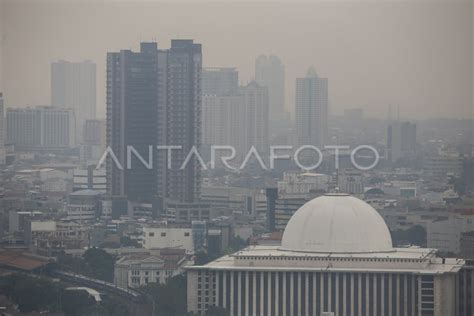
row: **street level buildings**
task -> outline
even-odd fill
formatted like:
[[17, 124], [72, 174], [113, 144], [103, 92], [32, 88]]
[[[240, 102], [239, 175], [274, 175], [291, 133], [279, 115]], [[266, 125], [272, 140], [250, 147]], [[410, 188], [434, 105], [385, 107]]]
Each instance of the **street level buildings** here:
[[75, 116], [75, 122], [77, 131], [76, 140], [79, 144], [82, 139], [85, 121], [88, 119], [96, 119], [96, 64], [90, 61], [76, 62], [61, 61], [51, 63], [51, 104], [56, 107], [73, 109]]

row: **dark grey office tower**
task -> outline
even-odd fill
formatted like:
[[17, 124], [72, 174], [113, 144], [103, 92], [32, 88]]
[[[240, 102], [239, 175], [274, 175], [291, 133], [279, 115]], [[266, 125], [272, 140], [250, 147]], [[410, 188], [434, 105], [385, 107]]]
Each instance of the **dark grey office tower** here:
[[[199, 151], [201, 120], [201, 75], [202, 63], [201, 44], [194, 44], [192, 40], [172, 40], [171, 48], [167, 50], [158, 50], [156, 43], [142, 43], [140, 52], [125, 50], [118, 53], [109, 53], [107, 61], [107, 143], [125, 169], [120, 171], [108, 155], [107, 166], [108, 195], [125, 197], [134, 201], [151, 201], [157, 197], [178, 202], [195, 202], [200, 196], [200, 167], [195, 156], [182, 168], [188, 154], [195, 145]], [[149, 169], [132, 154], [131, 168], [127, 168], [127, 146], [131, 146], [149, 163], [149, 151], [151, 145], [153, 167]], [[157, 146], [181, 146], [181, 149], [171, 149], [170, 169], [168, 167], [168, 157], [166, 149], [157, 149]]]
[[131, 163], [131, 168], [127, 168], [127, 146], [131, 146], [147, 161], [149, 146], [153, 146], [153, 151], [158, 140], [157, 135], [158, 99], [159, 92], [158, 79], [158, 51], [156, 43], [141, 43], [140, 52], [135, 52], [127, 50], [107, 54], [107, 146], [111, 148], [123, 168], [119, 168], [112, 160], [109, 154], [107, 162], [107, 193], [112, 196], [120, 196], [136, 201], [150, 201], [156, 193], [156, 168], [149, 169], [132, 156]]
[[166, 55], [167, 61], [165, 117], [166, 121], [165, 134], [160, 136], [161, 143], [164, 135], [165, 144], [170, 145], [181, 146], [182, 150], [172, 150], [171, 169], [166, 169], [166, 177], [161, 179], [167, 182], [159, 184], [159, 194], [167, 199], [180, 202], [193, 203], [199, 199], [200, 193], [201, 167], [194, 156], [183, 169], [183, 163], [194, 145], [198, 151], [201, 141], [201, 83], [202, 59], [201, 44], [195, 44], [192, 40], [172, 40], [171, 46]]

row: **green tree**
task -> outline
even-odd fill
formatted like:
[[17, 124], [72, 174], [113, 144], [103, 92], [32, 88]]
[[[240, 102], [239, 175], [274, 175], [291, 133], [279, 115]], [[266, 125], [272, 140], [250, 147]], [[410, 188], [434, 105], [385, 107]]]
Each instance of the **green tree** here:
[[391, 232], [393, 242], [395, 246], [399, 246], [408, 244], [420, 246], [426, 246], [427, 240], [426, 241], [427, 235], [426, 231], [421, 225], [416, 225], [406, 230], [399, 230]]
[[32, 277], [18, 274], [14, 274], [3, 278], [0, 283], [0, 293], [1, 293], [7, 296], [15, 302], [21, 312], [46, 311], [58, 311], [60, 308], [60, 299], [61, 288], [58, 283], [54, 283], [46, 279], [38, 277]]
[[186, 275], [180, 275], [169, 279], [167, 283], [163, 285], [162, 284], [152, 283], [141, 289], [154, 301], [155, 309], [155, 315], [164, 316], [181, 316], [186, 314], [186, 292], [187, 290]]
[[96, 304], [93, 298], [89, 294], [84, 291], [77, 291], [65, 290], [62, 294], [61, 299], [62, 309], [66, 316], [79, 316], [84, 315], [91, 310], [91, 306], [92, 308]]
[[62, 270], [72, 271], [72, 272], [89, 276], [98, 279], [110, 282], [113, 282], [113, 275], [115, 259], [114, 257], [103, 250], [98, 248], [91, 248], [86, 251], [82, 257], [75, 257], [63, 254], [58, 256], [57, 267]]
[[96, 248], [90, 248], [84, 253], [83, 258], [85, 262], [86, 270], [90, 276], [104, 281], [113, 282], [113, 277], [115, 258], [102, 249]]

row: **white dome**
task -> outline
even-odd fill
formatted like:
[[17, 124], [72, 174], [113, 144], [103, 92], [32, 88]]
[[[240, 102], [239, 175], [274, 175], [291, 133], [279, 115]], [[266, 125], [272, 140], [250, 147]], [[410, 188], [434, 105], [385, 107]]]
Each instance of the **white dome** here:
[[283, 235], [281, 250], [312, 252], [335, 253], [362, 253], [385, 252], [393, 251], [392, 240], [389, 230], [383, 219], [375, 209], [365, 202], [361, 200], [346, 194], [328, 194], [309, 201], [297, 210], [288, 223]]

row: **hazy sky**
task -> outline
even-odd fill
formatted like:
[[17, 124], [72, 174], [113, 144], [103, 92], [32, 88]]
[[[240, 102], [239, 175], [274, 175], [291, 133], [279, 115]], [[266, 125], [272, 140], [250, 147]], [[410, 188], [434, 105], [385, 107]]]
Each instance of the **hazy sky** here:
[[137, 50], [140, 41], [156, 40], [160, 48], [169, 48], [171, 38], [190, 38], [203, 44], [204, 66], [233, 66], [238, 68], [242, 84], [254, 77], [254, 62], [257, 54], [277, 54], [286, 66], [287, 108], [293, 110], [295, 78], [303, 76], [310, 65], [314, 65], [320, 76], [329, 78], [331, 113], [339, 113], [347, 107], [363, 107], [369, 117], [386, 117], [388, 104], [399, 105], [402, 117], [416, 118], [449, 117], [473, 117], [473, 8], [472, 1], [347, 1], [300, 2], [288, 1], [273, 2], [269, 1], [253, 2], [232, 1], [210, 2], [200, 0], [167, 2], [147, 1], [46, 1], [0, 0], [2, 78], [0, 88], [4, 93], [6, 105], [10, 107], [44, 104], [50, 104], [50, 62], [61, 59], [72, 61], [91, 60], [97, 62], [98, 104], [98, 116], [105, 116], [105, 60], [107, 52], [130, 48]]

